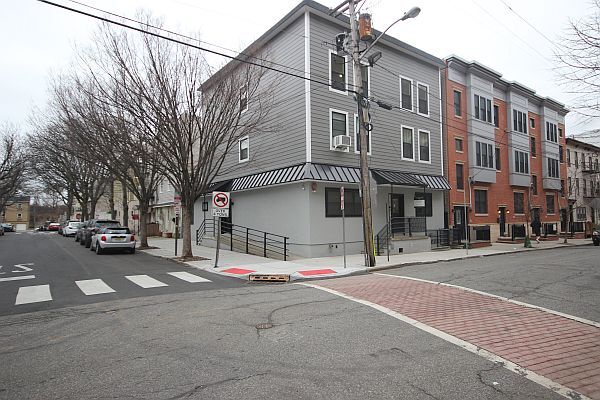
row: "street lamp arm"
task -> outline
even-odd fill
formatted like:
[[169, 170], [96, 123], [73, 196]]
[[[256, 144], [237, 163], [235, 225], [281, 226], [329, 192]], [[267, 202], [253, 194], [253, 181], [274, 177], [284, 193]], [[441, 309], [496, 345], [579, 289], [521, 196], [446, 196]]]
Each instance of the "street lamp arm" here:
[[389, 29], [397, 23], [404, 20], [418, 16], [421, 10], [419, 7], [413, 7], [400, 18], [395, 21], [391, 24], [364, 50], [362, 55], [360, 55], [358, 59], [359, 61], [365, 57], [367, 53], [371, 50], [386, 33]]

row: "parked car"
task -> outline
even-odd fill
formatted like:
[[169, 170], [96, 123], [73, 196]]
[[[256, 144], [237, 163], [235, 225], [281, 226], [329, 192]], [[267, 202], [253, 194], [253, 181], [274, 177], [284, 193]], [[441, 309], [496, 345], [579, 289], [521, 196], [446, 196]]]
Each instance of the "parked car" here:
[[62, 234], [66, 237], [73, 236], [77, 233], [77, 231], [79, 228], [83, 223], [79, 221], [69, 221], [63, 228]]
[[594, 246], [599, 246], [600, 244], [600, 232], [596, 230], [592, 232], [592, 239]]
[[94, 251], [98, 254], [102, 254], [106, 250], [112, 249], [125, 250], [132, 254], [135, 253], [136, 243], [135, 235], [126, 227], [107, 227], [99, 229], [92, 237], [91, 240], [90, 250]]
[[85, 220], [87, 221], [83, 221], [77, 230], [75, 236], [75, 242], [80, 242], [81, 244], [81, 239], [83, 236], [83, 234], [90, 221], [91, 220]]
[[91, 245], [91, 241], [92, 237], [96, 232], [102, 228], [115, 227], [120, 227], [120, 222], [115, 220], [101, 219], [95, 219], [88, 221], [88, 222], [82, 232], [80, 240], [80, 244], [85, 246], [89, 248]]
[[3, 231], [6, 232], [14, 232], [14, 228], [12, 224], [8, 223], [2, 223], [0, 226], [1, 226]]
[[0, 229], [0, 236], [3, 236], [4, 235], [4, 231], [1, 227]]
[[59, 231], [60, 227], [61, 227], [60, 223], [59, 223], [54, 222], [49, 224], [47, 230], [50, 231]]

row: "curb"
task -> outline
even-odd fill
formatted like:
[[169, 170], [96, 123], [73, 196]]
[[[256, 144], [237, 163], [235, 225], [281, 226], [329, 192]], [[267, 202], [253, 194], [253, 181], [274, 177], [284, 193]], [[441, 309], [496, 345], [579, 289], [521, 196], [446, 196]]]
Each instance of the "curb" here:
[[565, 247], [589, 246], [593, 243], [574, 244], [568, 243], [555, 247], [533, 248], [528, 249], [522, 248], [518, 250], [508, 251], [490, 254], [472, 255], [452, 258], [427, 261], [417, 261], [398, 264], [391, 265], [370, 267], [366, 268], [368, 273], [384, 270], [407, 267], [416, 265], [431, 264], [475, 258], [479, 258], [526, 252], [537, 251], [552, 250]]

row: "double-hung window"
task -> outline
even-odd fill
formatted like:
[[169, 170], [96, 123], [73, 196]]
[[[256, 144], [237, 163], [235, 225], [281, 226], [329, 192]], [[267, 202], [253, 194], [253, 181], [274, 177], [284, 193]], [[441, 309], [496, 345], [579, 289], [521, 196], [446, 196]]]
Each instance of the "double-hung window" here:
[[456, 189], [460, 190], [464, 190], [464, 179], [463, 164], [458, 164], [458, 163], [455, 165], [456, 169], [456, 180], [457, 182]]
[[557, 159], [549, 158], [547, 160], [548, 177], [555, 178], [559, 178], [559, 162]]
[[528, 174], [529, 172], [529, 156], [527, 153], [515, 150], [514, 154], [515, 172], [519, 173]]
[[499, 128], [499, 107], [498, 105], [494, 105], [493, 107], [494, 117], [494, 126], [497, 128]]
[[475, 204], [475, 213], [478, 214], [487, 214], [488, 212], [487, 199], [487, 190], [476, 190], [478, 189], [474, 190]]
[[418, 144], [419, 148], [419, 161], [424, 162], [431, 162], [430, 145], [430, 131], [425, 131], [419, 130], [419, 140]]
[[239, 151], [239, 162], [245, 162], [249, 160], [249, 137], [247, 136], [242, 138], [240, 138], [238, 143]]
[[497, 147], [495, 149], [495, 162], [496, 170], [500, 171], [501, 169], [501, 162], [500, 149], [501, 148]]
[[536, 175], [532, 175], [532, 194], [537, 196], [538, 194], [538, 186], [537, 177]]
[[248, 110], [248, 88], [246, 85], [240, 88], [240, 112], [242, 113]]
[[552, 194], [547, 194], [546, 197], [546, 202], [547, 214], [554, 214], [555, 212], [555, 206], [554, 195]]
[[474, 114], [475, 118], [481, 120], [485, 122], [493, 123], [492, 116], [492, 104], [491, 100], [479, 95], [475, 94], [474, 97]]
[[343, 92], [346, 92], [347, 81], [346, 66], [346, 60], [344, 56], [341, 56], [332, 51], [330, 54], [330, 89]]
[[400, 78], [401, 102], [401, 108], [412, 111], [413, 110], [412, 93], [412, 80], [404, 77]]
[[523, 112], [517, 110], [513, 110], [513, 130], [516, 131], [523, 133], [527, 133], [527, 114]]
[[530, 137], [530, 152], [532, 157], [536, 157], [536, 138], [534, 137]]
[[455, 116], [460, 117], [461, 117], [462, 113], [461, 100], [461, 92], [459, 91], [454, 90], [453, 94], [454, 98], [454, 112]]
[[481, 142], [476, 142], [476, 166], [481, 167], [490, 168], [494, 168], [494, 150], [492, 145]]
[[517, 214], [524, 214], [524, 193], [522, 192], [514, 192], [514, 213]]
[[432, 199], [432, 193], [415, 192], [414, 196], [414, 200], [425, 200], [425, 207], [415, 207], [415, 217], [429, 217], [433, 216]]
[[413, 128], [403, 126], [401, 130], [402, 130], [402, 158], [408, 160], [414, 161], [414, 142], [413, 140], [414, 132]]
[[331, 144], [331, 148], [333, 151], [333, 141], [336, 136], [343, 135], [348, 135], [347, 113], [338, 111], [330, 110], [330, 121], [331, 139], [330, 137]]
[[429, 116], [429, 88], [427, 84], [417, 83], [417, 89], [418, 109], [418, 113], [424, 115]]
[[549, 122], [546, 122], [546, 139], [549, 141], [556, 142], [558, 141], [557, 132], [557, 125]]

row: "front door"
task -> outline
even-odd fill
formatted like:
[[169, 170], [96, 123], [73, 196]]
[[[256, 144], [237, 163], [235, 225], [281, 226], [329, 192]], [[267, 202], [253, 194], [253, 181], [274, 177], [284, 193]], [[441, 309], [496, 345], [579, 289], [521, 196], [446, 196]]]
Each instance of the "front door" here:
[[499, 224], [500, 236], [502, 237], [506, 236], [506, 207], [499, 207]]
[[404, 194], [392, 193], [390, 196], [390, 225], [392, 233], [400, 232], [404, 232], [404, 219], [403, 221], [404, 213]]
[[455, 206], [454, 209], [454, 225], [456, 229], [460, 232], [460, 236], [462, 240], [464, 240], [466, 235], [465, 234], [466, 219], [465, 206]]

